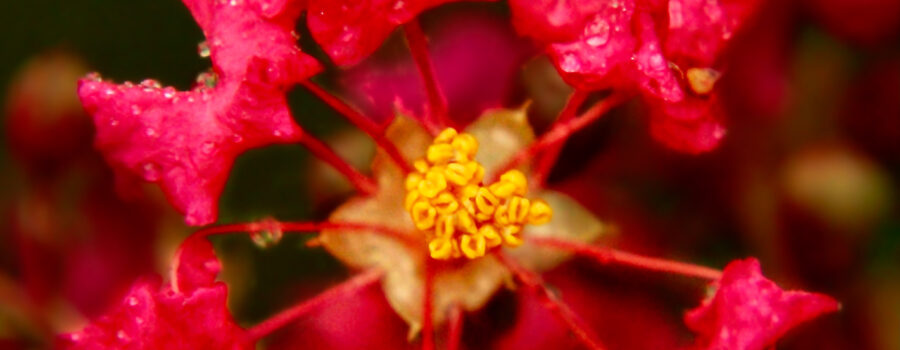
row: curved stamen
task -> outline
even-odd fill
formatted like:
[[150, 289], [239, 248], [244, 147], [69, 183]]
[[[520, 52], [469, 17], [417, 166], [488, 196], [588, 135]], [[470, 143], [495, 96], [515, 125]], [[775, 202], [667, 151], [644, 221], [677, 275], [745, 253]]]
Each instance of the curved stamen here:
[[553, 238], [526, 238], [527, 241], [539, 245], [568, 251], [591, 258], [602, 264], [618, 264], [635, 267], [647, 270], [665, 272], [711, 280], [718, 280], [723, 272], [712, 268], [681, 262], [643, 256], [604, 247], [598, 247], [587, 244]]
[[351, 294], [355, 294], [377, 283], [383, 275], [381, 271], [375, 270], [371, 270], [362, 273], [342, 283], [323, 292], [312, 298], [280, 312], [268, 319], [247, 330], [247, 335], [251, 340], [256, 341], [291, 323], [301, 317], [325, 305], [332, 304], [334, 300]]
[[372, 179], [361, 173], [340, 157], [324, 143], [311, 135], [305, 134], [300, 139], [300, 143], [306, 147], [311, 153], [321, 160], [327, 163], [340, 173], [361, 193], [365, 195], [369, 195], [377, 191], [377, 185]]
[[[563, 148], [564, 144], [562, 142], [557, 145], [547, 147], [543, 153], [539, 155], [532, 174], [532, 179], [539, 188], [543, 186]], [[580, 90], [576, 90], [571, 94], [563, 108], [550, 128], [551, 130], [558, 125], [567, 122], [576, 116], [577, 110], [584, 102], [588, 96], [588, 92]]]
[[532, 159], [539, 153], [551, 147], [562, 143], [574, 133], [589, 125], [594, 121], [605, 115], [608, 111], [626, 101], [630, 98], [630, 94], [622, 92], [614, 92], [613, 94], [598, 102], [585, 112], [578, 117], [561, 123], [555, 124], [553, 128], [549, 130], [528, 147], [523, 149], [518, 152], [502, 167], [494, 174], [500, 174], [508, 170], [516, 167], [526, 161]]
[[424, 84], [428, 98], [430, 108], [428, 122], [425, 123], [426, 128], [434, 135], [445, 128], [454, 126], [448, 115], [447, 101], [437, 81], [433, 64], [428, 51], [427, 40], [417, 19], [413, 19], [404, 25], [404, 32], [412, 55]]
[[541, 304], [565, 325], [576, 337], [584, 345], [588, 348], [594, 350], [601, 350], [605, 348], [599, 341], [594, 333], [584, 325], [582, 319], [576, 314], [557, 296], [548, 290], [538, 275], [526, 269], [510, 258], [498, 252], [496, 256], [501, 263], [506, 266], [515, 277], [524, 285], [535, 292], [542, 302]]
[[384, 136], [383, 128], [378, 126], [370, 119], [366, 117], [352, 107], [309, 80], [299, 83], [304, 87], [372, 138], [376, 145], [378, 147], [387, 154], [392, 161], [406, 173], [412, 172], [412, 168], [402, 155], [394, 144]]

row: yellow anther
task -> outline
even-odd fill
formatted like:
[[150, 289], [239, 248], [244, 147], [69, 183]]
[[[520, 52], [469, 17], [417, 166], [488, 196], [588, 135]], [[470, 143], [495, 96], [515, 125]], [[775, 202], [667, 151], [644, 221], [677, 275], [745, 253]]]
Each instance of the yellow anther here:
[[484, 256], [488, 250], [503, 245], [514, 247], [522, 244], [522, 224], [546, 224], [552, 217], [552, 209], [545, 201], [525, 199], [528, 188], [527, 179], [520, 170], [511, 170], [502, 174], [497, 182], [489, 185], [482, 185], [485, 168], [474, 159], [479, 147], [478, 141], [471, 135], [448, 128], [440, 133], [426, 151], [425, 158], [412, 163], [416, 171], [407, 175], [404, 186], [408, 192], [403, 203], [418, 229], [427, 231], [429, 253], [433, 259], [447, 259], [463, 257], [473, 259]]
[[476, 162], [469, 162], [467, 163], [451, 163], [447, 165], [444, 171], [445, 176], [448, 181], [458, 186], [464, 186], [468, 184], [474, 176], [479, 166]]
[[472, 184], [476, 184], [476, 185], [481, 183], [484, 177], [485, 171], [484, 167], [480, 164], [476, 162], [472, 162], [476, 165], [476, 169], [474, 174], [472, 178], [469, 183]]
[[422, 198], [418, 191], [416, 190], [412, 190], [407, 193], [407, 194], [404, 201], [404, 207], [408, 212], [412, 208], [413, 204], [421, 198]]
[[435, 259], [444, 260], [450, 258], [453, 253], [454, 244], [450, 237], [438, 237], [430, 241], [428, 246], [430, 252], [430, 256]]
[[429, 165], [425, 160], [421, 159], [414, 161], [413, 165], [416, 171], [422, 174], [425, 174], [428, 170], [430, 166]]
[[511, 223], [509, 219], [508, 212], [509, 206], [507, 202], [498, 206], [495, 211], [493, 217], [495, 223], [501, 226], [509, 225]]
[[426, 158], [429, 163], [434, 164], [444, 164], [453, 158], [455, 153], [454, 149], [451, 145], [447, 144], [434, 144], [429, 146], [426, 153]]
[[510, 225], [502, 228], [501, 231], [501, 235], [503, 239], [506, 244], [512, 247], [517, 247], [523, 243], [522, 239], [520, 238], [521, 226]]
[[465, 210], [459, 210], [456, 212], [457, 222], [458, 226], [465, 232], [471, 233], [473, 234], [479, 231], [477, 226], [471, 215]]
[[499, 234], [494, 226], [490, 224], [485, 224], [479, 229], [478, 233], [485, 238], [486, 242], [488, 248], [492, 248], [500, 245], [503, 241]]
[[551, 207], [544, 201], [540, 199], [535, 199], [532, 203], [529, 211], [528, 218], [528, 223], [532, 225], [541, 225], [546, 223], [550, 221], [553, 215], [553, 211]]
[[433, 143], [438, 144], [445, 143], [449, 143], [458, 135], [457, 131], [453, 128], [446, 128], [435, 138]]
[[529, 214], [530, 207], [531, 203], [529, 199], [517, 196], [515, 196], [509, 200], [507, 214], [509, 222], [515, 224], [524, 224]]
[[438, 218], [435, 227], [435, 233], [437, 237], [450, 237], [452, 238], [455, 232], [455, 221], [453, 215], [443, 215]]
[[417, 188], [419, 183], [423, 180], [423, 178], [422, 174], [416, 173], [409, 173], [406, 178], [405, 183], [405, 187], [407, 191], [411, 191]]
[[480, 235], [472, 235], [466, 234], [461, 237], [460, 248], [465, 256], [472, 259], [484, 256], [486, 248], [486, 242], [484, 237]]
[[460, 202], [462, 206], [469, 214], [474, 215], [476, 214], [475, 198], [478, 192], [479, 187], [475, 185], [469, 185], [460, 190]]
[[490, 192], [500, 198], [505, 198], [503, 199], [509, 198], [514, 195], [517, 189], [515, 184], [508, 182], [504, 181], [500, 181], [490, 185], [489, 188]]
[[456, 199], [452, 193], [447, 192], [443, 192], [433, 199], [432, 199], [431, 203], [435, 208], [439, 214], [444, 215], [450, 215], [456, 212], [459, 207], [459, 205]]
[[487, 189], [483, 187], [479, 188], [475, 198], [475, 201], [477, 212], [488, 215], [492, 214], [499, 203], [499, 199]]
[[527, 179], [524, 174], [520, 171], [516, 169], [512, 169], [502, 174], [500, 178], [500, 182], [510, 183], [515, 186], [515, 194], [520, 196], [524, 196], [527, 192]]
[[437, 213], [434, 207], [432, 207], [427, 201], [419, 201], [412, 205], [411, 213], [413, 221], [419, 230], [424, 230], [429, 229], [434, 226]]
[[460, 134], [454, 138], [451, 144], [456, 151], [465, 156], [465, 159], [473, 159], [478, 149], [478, 141], [470, 134], [464, 133]]
[[418, 190], [423, 197], [433, 198], [443, 191], [447, 188], [447, 182], [442, 172], [433, 168], [425, 174], [425, 179], [419, 183]]

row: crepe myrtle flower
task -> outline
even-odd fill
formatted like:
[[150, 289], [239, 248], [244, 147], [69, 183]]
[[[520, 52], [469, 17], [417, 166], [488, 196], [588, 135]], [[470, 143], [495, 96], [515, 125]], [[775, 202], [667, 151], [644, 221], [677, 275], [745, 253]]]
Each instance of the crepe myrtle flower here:
[[[559, 146], [571, 135], [629, 98], [628, 88], [613, 83], [613, 93], [576, 115], [587, 95], [577, 92], [548, 131], [537, 136], [526, 119], [527, 108], [488, 110], [468, 126], [456, 125], [446, 113], [445, 99], [433, 75], [424, 34], [415, 24], [403, 28], [429, 95], [427, 115], [413, 119], [400, 115], [388, 127], [380, 127], [338, 98], [306, 79], [320, 70], [317, 62], [297, 49], [292, 28], [303, 9], [323, 8], [309, 16], [365, 31], [371, 26], [385, 26], [382, 16], [407, 7], [414, 10], [386, 23], [414, 23], [417, 12], [444, 1], [396, 1], [386, 13], [384, 1], [361, 1], [358, 6], [377, 10], [367, 16], [332, 17], [318, 1], [184, 0], [208, 38], [200, 53], [212, 57], [214, 82], [207, 79], [190, 91], [180, 92], [149, 82], [115, 85], [91, 76], [81, 82], [79, 92], [98, 129], [96, 145], [118, 172], [160, 183], [170, 202], [185, 214], [189, 225], [214, 222], [216, 201], [234, 157], [244, 150], [276, 142], [299, 142], [339, 170], [361, 193], [338, 207], [325, 222], [282, 222], [274, 220], [206, 227], [184, 241], [173, 260], [169, 282], [162, 286], [157, 278], [137, 282], [118, 306], [80, 331], [61, 336], [60, 342], [70, 348], [252, 348], [258, 340], [342, 296], [379, 284], [391, 308], [409, 327], [409, 341], [433, 350], [436, 327], [447, 324], [446, 347], [458, 348], [463, 313], [479, 310], [504, 286], [532, 295], [587, 348], [602, 349], [604, 343], [573, 309], [544, 284], [540, 275], [575, 254], [602, 264], [613, 264], [699, 279], [710, 284], [712, 294], [684, 318], [687, 326], [697, 334], [696, 347], [709, 349], [766, 349], [796, 324], [838, 309], [838, 303], [827, 296], [799, 291], [785, 291], [761, 275], [757, 260], [735, 260], [723, 270], [629, 253], [591, 243], [606, 232], [604, 224], [572, 198], [544, 187], [543, 180], [554, 164]], [[208, 239], [209, 235], [247, 233], [260, 245], [277, 243], [286, 233], [315, 233], [311, 246], [319, 245], [361, 274], [326, 292], [246, 329], [236, 324], [225, 306], [226, 285], [214, 281], [220, 267]], [[534, 6], [549, 6], [562, 15], [549, 17], [540, 34], [556, 39], [556, 26], [563, 36], [589, 19], [611, 25], [606, 42], [631, 42], [630, 49], [669, 53], [708, 64], [734, 26], [732, 7], [673, 0], [652, 2], [536, 2]], [[375, 139], [379, 149], [372, 164], [372, 179], [357, 171], [293, 123], [283, 97], [284, 90], [299, 82]], [[688, 104], [667, 104], [665, 108], [694, 108], [676, 80], [657, 79], [647, 86], [661, 98]], [[666, 46], [634, 43], [636, 37], [655, 38], [658, 18], [667, 18], [670, 30]], [[628, 66], [648, 76], [672, 77], [656, 53], [638, 57], [650, 59], [651, 67]], [[720, 14], [715, 41], [696, 12]], [[705, 94], [702, 84], [717, 74], [708, 70], [690, 84], [695, 94]], [[521, 27], [523, 3], [513, 1], [514, 19]], [[612, 34], [620, 24], [627, 24], [634, 37]], [[350, 47], [349, 56], [366, 56], [372, 48]], [[592, 39], [580, 35], [567, 38], [592, 46]], [[328, 40], [313, 36], [333, 55]], [[600, 76], [591, 75], [584, 83], [591, 87]], [[652, 12], [668, 5], [669, 12]], [[582, 54], [574, 47], [559, 48]]]

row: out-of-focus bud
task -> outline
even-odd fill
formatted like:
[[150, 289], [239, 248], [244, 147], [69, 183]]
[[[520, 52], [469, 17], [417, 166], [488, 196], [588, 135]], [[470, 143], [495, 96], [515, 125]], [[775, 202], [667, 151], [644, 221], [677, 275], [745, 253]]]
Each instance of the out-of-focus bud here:
[[73, 156], [90, 147], [90, 121], [85, 114], [76, 95], [78, 79], [84, 75], [87, 70], [79, 59], [69, 54], [61, 52], [49, 52], [30, 59], [17, 74], [8, 90], [5, 106], [5, 133], [10, 152], [31, 172], [52, 173]]
[[885, 170], [864, 156], [845, 147], [828, 145], [810, 148], [791, 157], [782, 172], [782, 183], [788, 197], [799, 207], [839, 232], [856, 233], [868, 232], [870, 228], [886, 215], [891, 205], [893, 188]]

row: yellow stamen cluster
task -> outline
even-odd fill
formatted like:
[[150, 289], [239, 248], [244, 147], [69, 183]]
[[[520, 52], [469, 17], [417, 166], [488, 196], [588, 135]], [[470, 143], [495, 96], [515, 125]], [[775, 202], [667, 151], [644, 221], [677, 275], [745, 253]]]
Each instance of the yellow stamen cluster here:
[[428, 148], [424, 159], [417, 160], [414, 164], [415, 171], [407, 176], [405, 185], [407, 192], [404, 205], [417, 228], [427, 232], [431, 258], [442, 260], [464, 256], [471, 259], [484, 256], [487, 251], [504, 243], [513, 247], [521, 244], [522, 225], [527, 224], [539, 225], [548, 222], [552, 216], [552, 210], [544, 200], [524, 198], [527, 192], [527, 181], [523, 173], [513, 169], [501, 175], [500, 180], [488, 186], [482, 185], [485, 169], [473, 159], [478, 149], [478, 141], [471, 135], [448, 128], [439, 134]]

